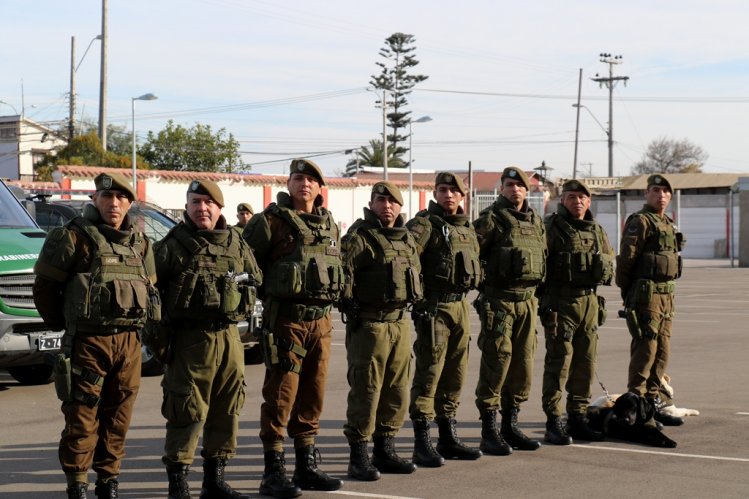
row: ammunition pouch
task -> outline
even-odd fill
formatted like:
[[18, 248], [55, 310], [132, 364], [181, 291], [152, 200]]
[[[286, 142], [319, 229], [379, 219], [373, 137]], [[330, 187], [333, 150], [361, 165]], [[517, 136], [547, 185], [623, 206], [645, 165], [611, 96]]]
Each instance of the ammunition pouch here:
[[605, 323], [607, 318], [606, 301], [605, 297], [599, 295], [597, 296], [598, 306], [598, 327], [603, 326]]
[[307, 350], [287, 338], [278, 338], [274, 334], [265, 328], [262, 332], [260, 341], [262, 348], [265, 364], [267, 369], [272, 369], [278, 366], [283, 370], [299, 374], [303, 364], [294, 362], [287, 356], [280, 357], [277, 352], [281, 351], [292, 352], [302, 359], [306, 356]]
[[72, 379], [73, 374], [81, 378], [88, 383], [101, 387], [103, 386], [104, 378], [96, 374], [88, 369], [79, 367], [72, 363], [70, 357], [63, 353], [59, 353], [51, 356], [47, 359], [52, 363], [55, 388], [58, 399], [63, 402], [67, 402], [78, 401], [92, 408], [97, 407], [100, 401], [99, 396], [83, 392], [77, 388], [73, 386]]
[[655, 291], [655, 284], [652, 280], [644, 279], [639, 279], [630, 288], [626, 302], [627, 308], [638, 309], [647, 307], [650, 302]]
[[633, 339], [638, 340], [642, 339], [642, 333], [640, 329], [636, 310], [632, 308], [627, 308], [625, 311], [625, 315], [627, 327], [629, 332]]

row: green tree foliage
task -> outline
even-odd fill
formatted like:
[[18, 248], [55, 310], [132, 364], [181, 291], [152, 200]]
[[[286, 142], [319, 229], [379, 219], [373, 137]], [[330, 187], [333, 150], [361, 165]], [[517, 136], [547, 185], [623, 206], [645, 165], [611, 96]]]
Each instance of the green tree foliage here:
[[[365, 166], [376, 167], [383, 167], [383, 146], [381, 140], [374, 139], [370, 141], [369, 146], [363, 146], [355, 151], [355, 157], [347, 162], [345, 174], [343, 175], [347, 177], [355, 176], [360, 168]], [[401, 168], [406, 166], [402, 160], [395, 155], [395, 151], [389, 147], [388, 150], [388, 167]]]
[[209, 125], [196, 124], [191, 128], [186, 128], [180, 125], [175, 125], [171, 119], [164, 129], [155, 134], [149, 131], [146, 141], [138, 150], [154, 169], [185, 171], [220, 172], [230, 172], [241, 169], [246, 169], [250, 166], [243, 163], [239, 151], [239, 142], [223, 128], [214, 133]]
[[701, 148], [687, 139], [675, 140], [662, 137], [651, 142], [641, 160], [632, 167], [632, 174], [671, 173], [699, 173], [709, 155]]
[[[52, 181], [51, 174], [57, 165], [84, 165], [123, 168], [131, 168], [131, 154], [121, 155], [111, 151], [104, 151], [96, 132], [92, 131], [86, 134], [77, 136], [64, 147], [56, 151], [55, 155], [49, 154], [35, 166], [38, 181]], [[139, 163], [139, 168], [147, 168], [148, 165]]]
[[[107, 124], [107, 150], [119, 155], [127, 156], [132, 154], [132, 132], [125, 125]], [[83, 119], [80, 125], [81, 134], [84, 135], [91, 133], [98, 134], [98, 127], [97, 123], [90, 119]]]
[[[404, 111], [408, 103], [406, 97], [417, 83], [427, 80], [428, 76], [408, 73], [419, 63], [414, 54], [417, 47], [413, 46], [415, 39], [413, 35], [401, 33], [394, 33], [385, 40], [386, 46], [381, 48], [379, 54], [385, 60], [376, 62], [381, 69], [380, 73], [371, 77], [370, 84], [382, 94], [383, 89], [387, 91], [387, 105], [392, 107], [392, 111], [387, 113], [388, 125], [392, 130], [392, 134], [388, 134], [389, 147], [393, 147], [395, 155], [400, 158], [409, 150], [397, 144], [405, 141], [409, 136], [399, 134], [399, 130], [407, 128], [410, 121], [410, 111]], [[401, 161], [401, 167], [407, 166], [407, 162]]]

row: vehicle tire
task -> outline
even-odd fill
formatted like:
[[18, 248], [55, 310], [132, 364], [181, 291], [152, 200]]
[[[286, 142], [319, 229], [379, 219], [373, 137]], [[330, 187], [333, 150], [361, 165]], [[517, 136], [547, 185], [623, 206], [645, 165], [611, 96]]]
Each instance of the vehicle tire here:
[[162, 364], [144, 344], [142, 347], [142, 376], [159, 376], [163, 374], [164, 368]]
[[51, 365], [43, 364], [36, 364], [36, 365], [8, 367], [7, 369], [10, 375], [22, 385], [41, 385], [50, 383], [52, 380], [52, 374], [53, 368]]
[[245, 365], [258, 365], [264, 362], [263, 354], [261, 345], [258, 343], [256, 343], [245, 349], [244, 354], [244, 361]]

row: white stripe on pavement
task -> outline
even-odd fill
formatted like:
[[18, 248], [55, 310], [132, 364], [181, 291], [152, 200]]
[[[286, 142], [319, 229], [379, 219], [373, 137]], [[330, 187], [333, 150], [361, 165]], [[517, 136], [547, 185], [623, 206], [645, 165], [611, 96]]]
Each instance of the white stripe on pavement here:
[[659, 455], [677, 457], [684, 457], [702, 459], [727, 461], [744, 462], [749, 462], [749, 458], [738, 458], [719, 456], [714, 456], [694, 454], [688, 454], [672, 452], [643, 450], [635, 449], [626, 449], [613, 447], [572, 444], [572, 447], [599, 450], [606, 450], [635, 453]]
[[340, 491], [335, 491], [329, 493], [334, 494], [350, 496], [361, 497], [377, 498], [386, 499], [420, 499], [418, 498], [404, 496], [400, 496], [386, 495], [367, 493], [351, 491]]

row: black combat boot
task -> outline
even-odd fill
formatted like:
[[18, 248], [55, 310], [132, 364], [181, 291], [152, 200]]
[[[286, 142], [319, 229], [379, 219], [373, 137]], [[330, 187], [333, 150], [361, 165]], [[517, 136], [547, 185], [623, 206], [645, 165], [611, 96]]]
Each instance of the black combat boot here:
[[486, 410], [481, 413], [482, 427], [481, 435], [480, 450], [485, 453], [493, 455], [506, 456], [512, 454], [512, 449], [502, 437], [498, 430], [496, 423], [496, 411], [492, 410]]
[[439, 437], [437, 445], [437, 452], [446, 459], [475, 460], [482, 456], [482, 452], [477, 449], [471, 448], [462, 443], [457, 435], [455, 418], [447, 416], [438, 416], [436, 419], [439, 431]]
[[372, 464], [369, 457], [366, 440], [360, 442], [350, 443], [350, 460], [348, 470], [348, 476], [361, 481], [375, 481], [380, 479], [380, 472]]
[[380, 436], [374, 438], [373, 458], [372, 463], [381, 473], [408, 474], [415, 472], [418, 466], [404, 459], [397, 455], [395, 448], [394, 439], [392, 436]]
[[101, 480], [97, 480], [95, 487], [95, 494], [98, 499], [119, 499], [118, 490], [118, 480], [115, 478], [111, 478], [105, 481]]
[[586, 416], [582, 414], [569, 414], [565, 432], [574, 439], [586, 441], [604, 441], [604, 436], [602, 432], [594, 430], [589, 426], [589, 422]]
[[547, 418], [545, 435], [543, 440], [554, 445], [569, 445], [572, 443], [572, 439], [565, 429], [561, 417], [557, 416], [552, 416]]
[[538, 449], [541, 445], [539, 441], [527, 437], [518, 427], [518, 418], [519, 408], [514, 408], [509, 410], [503, 410], [500, 433], [507, 443], [515, 449], [532, 451]]
[[87, 493], [88, 484], [80, 482], [76, 482], [75, 484], [67, 487], [66, 491], [68, 499], [86, 499]]
[[685, 422], [684, 418], [680, 417], [673, 416], [660, 411], [656, 410], [654, 414], [654, 419], [659, 422], [665, 426], [682, 426]]
[[264, 457], [265, 467], [259, 491], [261, 495], [266, 495], [278, 498], [295, 498], [302, 494], [302, 490], [286, 477], [284, 453], [272, 450], [264, 453]]
[[169, 483], [169, 492], [168, 499], [191, 499], [187, 478], [189, 471], [189, 465], [174, 465], [172, 466], [167, 466], [167, 471]]
[[413, 420], [414, 438], [414, 449], [412, 459], [413, 463], [421, 466], [433, 468], [442, 466], [444, 463], [444, 459], [434, 448], [431, 440], [430, 431], [430, 425], [428, 420], [425, 419]]
[[249, 496], [240, 493], [236, 491], [225, 482], [225, 469], [227, 462], [227, 458], [210, 458], [204, 460], [203, 467], [204, 472], [200, 499], [248, 499]]
[[318, 469], [317, 463], [322, 461], [319, 450], [313, 445], [295, 449], [296, 457], [296, 466], [293, 481], [297, 486], [303, 490], [335, 491], [341, 488], [343, 484], [342, 480], [331, 477]]

